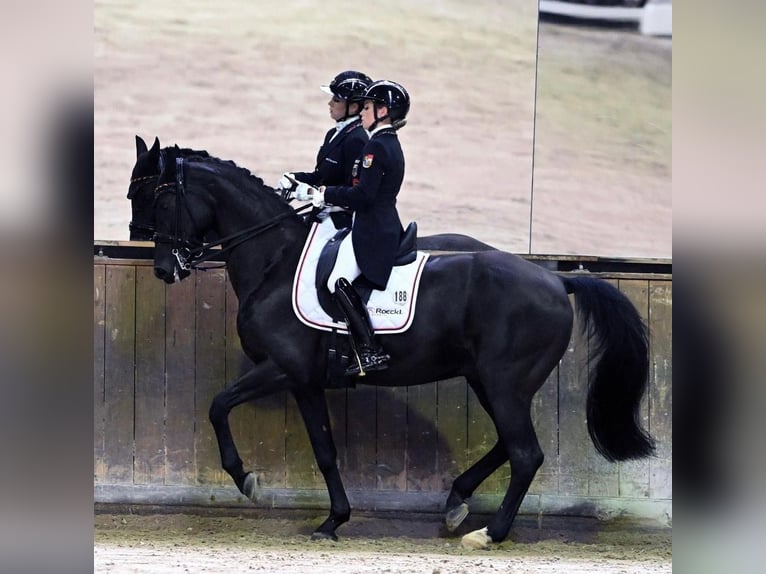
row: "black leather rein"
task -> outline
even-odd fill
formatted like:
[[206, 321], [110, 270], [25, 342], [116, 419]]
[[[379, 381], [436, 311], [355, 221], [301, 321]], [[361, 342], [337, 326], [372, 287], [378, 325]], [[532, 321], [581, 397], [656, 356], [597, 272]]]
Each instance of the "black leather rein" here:
[[[154, 243], [171, 243], [173, 247], [173, 252], [182, 268], [188, 270], [195, 268], [202, 263], [206, 262], [275, 227], [284, 219], [311, 208], [311, 203], [282, 213], [266, 221], [208, 243], [193, 242], [181, 237], [179, 231], [182, 210], [185, 206], [184, 165], [184, 158], [176, 158], [176, 182], [159, 185], [155, 190], [155, 200], [164, 192], [175, 191], [177, 197], [174, 230], [174, 235], [155, 233], [153, 239]], [[216, 250], [212, 249], [220, 245], [222, 249]]]

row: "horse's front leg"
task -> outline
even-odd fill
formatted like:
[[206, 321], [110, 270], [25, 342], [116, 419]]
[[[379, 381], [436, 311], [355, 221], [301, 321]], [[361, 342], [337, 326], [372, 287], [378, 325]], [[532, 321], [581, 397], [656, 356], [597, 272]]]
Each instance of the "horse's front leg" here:
[[330, 516], [313, 532], [312, 539], [328, 539], [337, 540], [336, 529], [350, 519], [350, 505], [342, 482], [337, 464], [337, 453], [333, 438], [324, 390], [320, 388], [313, 389], [302, 389], [293, 393], [308, 433], [317, 464], [324, 477], [330, 498]]
[[272, 361], [266, 360], [258, 364], [214, 397], [209, 410], [209, 418], [215, 431], [221, 458], [222, 467], [232, 478], [240, 491], [251, 500], [255, 500], [257, 481], [252, 472], [245, 472], [234, 441], [229, 424], [228, 415], [233, 408], [245, 402], [270, 395], [287, 387], [287, 377]]

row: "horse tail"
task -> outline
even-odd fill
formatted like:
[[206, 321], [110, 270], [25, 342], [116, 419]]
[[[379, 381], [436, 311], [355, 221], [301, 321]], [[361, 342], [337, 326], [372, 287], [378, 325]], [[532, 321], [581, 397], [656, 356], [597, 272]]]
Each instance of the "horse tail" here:
[[649, 366], [647, 328], [636, 309], [627, 297], [607, 281], [591, 277], [578, 276], [574, 277], [561, 277], [567, 292], [575, 294], [577, 311], [591, 345], [589, 360], [591, 365], [587, 404], [587, 426], [589, 434], [598, 452], [611, 462], [641, 458], [651, 455], [655, 450], [654, 440], [641, 426], [639, 408], [642, 397], [646, 390]]

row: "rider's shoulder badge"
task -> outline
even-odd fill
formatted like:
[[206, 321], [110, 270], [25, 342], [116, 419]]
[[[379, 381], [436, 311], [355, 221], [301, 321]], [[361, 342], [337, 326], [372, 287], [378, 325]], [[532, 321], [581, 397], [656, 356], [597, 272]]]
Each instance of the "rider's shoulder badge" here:
[[372, 166], [374, 156], [372, 155], [374, 154], [368, 154], [364, 156], [362, 164], [364, 168], [368, 168]]

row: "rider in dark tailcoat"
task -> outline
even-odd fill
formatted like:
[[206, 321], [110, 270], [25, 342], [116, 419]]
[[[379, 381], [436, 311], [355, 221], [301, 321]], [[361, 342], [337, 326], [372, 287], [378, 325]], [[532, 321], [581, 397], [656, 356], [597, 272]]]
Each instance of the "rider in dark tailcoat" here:
[[396, 199], [403, 180], [405, 165], [402, 149], [395, 129], [389, 123], [372, 129], [369, 141], [362, 152], [359, 183], [354, 186], [326, 186], [324, 198], [327, 204], [343, 207], [353, 212], [352, 238], [355, 257], [362, 274], [378, 289], [385, 289], [392, 269], [403, 230], [396, 207]]
[[[328, 84], [319, 88], [331, 95], [328, 105], [331, 118], [336, 121], [336, 125], [327, 132], [317, 154], [316, 165], [312, 172], [286, 172], [278, 182], [278, 187], [286, 196], [297, 186], [290, 178], [317, 188], [322, 185], [354, 185], [354, 166], [369, 138], [367, 131], [363, 128], [359, 115], [363, 103], [357, 99], [373, 81], [368, 76], [358, 71], [349, 70], [340, 73]], [[329, 210], [337, 228], [351, 226], [351, 217], [348, 212], [341, 210]], [[320, 212], [316, 209], [314, 216]]]
[[[338, 256], [338, 262], [327, 284], [345, 315], [358, 353], [359, 364], [352, 364], [346, 374], [358, 374], [362, 371], [385, 369], [389, 358], [375, 341], [367, 310], [350, 282], [361, 275], [377, 289], [384, 289], [390, 276], [403, 230], [396, 206], [396, 199], [403, 181], [405, 162], [397, 131], [405, 124], [410, 105], [409, 95], [402, 86], [394, 82], [383, 80], [372, 83], [360, 98], [365, 102], [361, 113], [362, 125], [371, 135], [361, 154], [358, 183], [352, 186], [322, 186], [310, 197], [316, 207], [331, 205], [345, 208], [353, 212], [352, 233], [342, 241], [340, 253], [351, 251], [351, 257]], [[298, 200], [306, 197], [299, 193]]]

